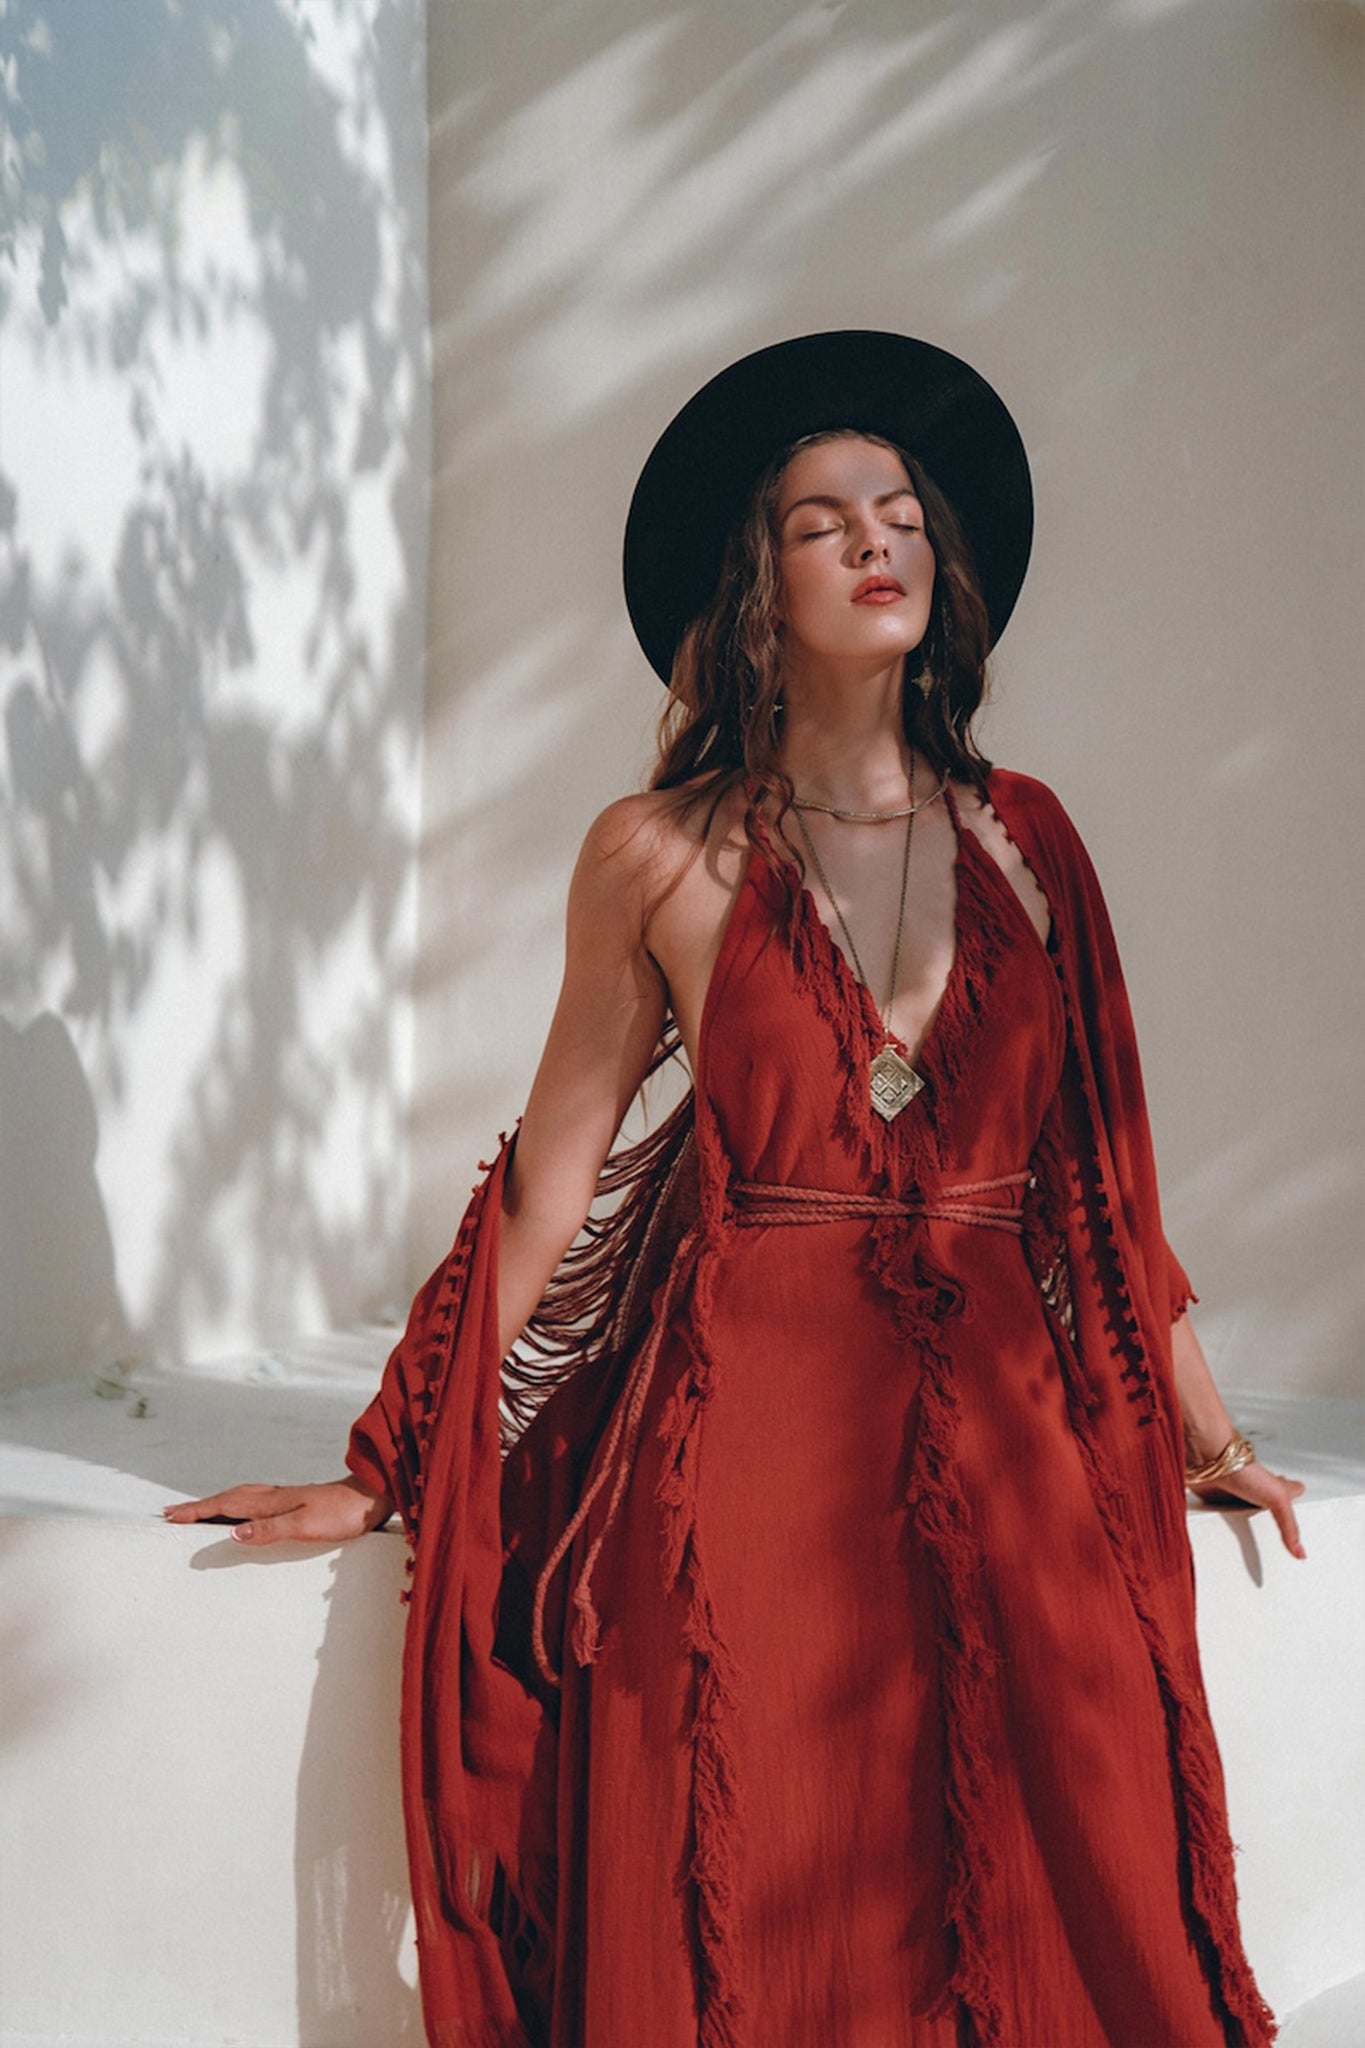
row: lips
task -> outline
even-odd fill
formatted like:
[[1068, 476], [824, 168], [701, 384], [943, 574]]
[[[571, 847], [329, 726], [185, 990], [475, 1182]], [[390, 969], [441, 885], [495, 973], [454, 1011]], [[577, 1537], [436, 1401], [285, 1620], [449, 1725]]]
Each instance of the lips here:
[[878, 575], [864, 579], [853, 592], [850, 601], [855, 603], [868, 602], [887, 604], [905, 596], [904, 587], [896, 580], [888, 576]]

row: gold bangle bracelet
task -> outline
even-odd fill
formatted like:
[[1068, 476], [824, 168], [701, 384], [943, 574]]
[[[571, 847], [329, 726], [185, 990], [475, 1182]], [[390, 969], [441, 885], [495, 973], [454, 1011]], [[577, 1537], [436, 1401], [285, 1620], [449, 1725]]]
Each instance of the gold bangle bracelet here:
[[1186, 1467], [1185, 1484], [1192, 1487], [1211, 1483], [1229, 1477], [1256, 1459], [1257, 1453], [1251, 1441], [1235, 1428], [1229, 1444], [1216, 1456], [1195, 1467]]

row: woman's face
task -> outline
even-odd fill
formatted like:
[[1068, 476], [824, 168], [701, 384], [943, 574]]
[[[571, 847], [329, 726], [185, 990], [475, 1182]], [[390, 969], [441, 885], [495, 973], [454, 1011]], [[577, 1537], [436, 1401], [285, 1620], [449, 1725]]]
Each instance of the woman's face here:
[[862, 438], [843, 437], [798, 450], [780, 477], [776, 509], [782, 621], [786, 636], [812, 654], [827, 658], [890, 661], [920, 645], [929, 624], [936, 567], [934, 555], [925, 533], [923, 512], [902, 460], [892, 450]]

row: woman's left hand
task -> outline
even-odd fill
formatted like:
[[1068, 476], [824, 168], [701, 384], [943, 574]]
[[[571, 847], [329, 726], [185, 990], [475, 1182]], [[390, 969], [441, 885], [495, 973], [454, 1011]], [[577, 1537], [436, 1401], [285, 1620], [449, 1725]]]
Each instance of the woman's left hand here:
[[1258, 1460], [1254, 1460], [1230, 1476], [1189, 1490], [1212, 1505], [1245, 1504], [1267, 1509], [1273, 1516], [1285, 1546], [1293, 1556], [1302, 1559], [1307, 1556], [1300, 1537], [1293, 1504], [1305, 1489], [1304, 1482], [1272, 1472]]

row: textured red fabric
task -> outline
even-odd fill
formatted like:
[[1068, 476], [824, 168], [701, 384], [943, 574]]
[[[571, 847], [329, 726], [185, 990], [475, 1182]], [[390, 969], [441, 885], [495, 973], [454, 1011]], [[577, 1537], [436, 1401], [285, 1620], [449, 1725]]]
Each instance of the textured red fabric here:
[[[757, 857], [737, 898], [705, 1005], [695, 1098], [611, 1179], [616, 1218], [560, 1274], [535, 1329], [548, 1355], [512, 1378], [550, 1391], [504, 1462], [499, 1453], [495, 1254], [505, 1149], [474, 1196], [453, 1252], [424, 1290], [347, 1454], [352, 1470], [396, 1500], [415, 1545], [402, 1720], [405, 1803], [428, 2037], [436, 2044], [749, 2048], [820, 2041], [822, 2048], [1257, 2048], [1275, 2033], [1241, 1950], [1221, 1772], [1200, 1676], [1169, 1324], [1191, 1295], [1163, 1234], [1131, 1018], [1099, 884], [1062, 806], [1037, 782], [996, 771], [990, 799], [1049, 898], [1054, 936], [1045, 950], [1002, 874], [971, 832], [959, 831], [956, 958], [942, 1005], [917, 1057], [925, 1092], [890, 1126], [866, 1105], [877, 1014], [803, 892], [789, 932], [774, 928], [782, 888]], [[746, 1191], [817, 1190], [803, 1205]]]

